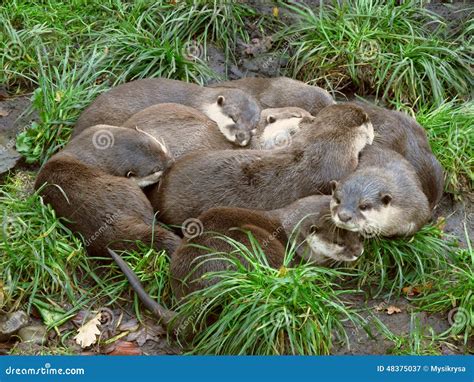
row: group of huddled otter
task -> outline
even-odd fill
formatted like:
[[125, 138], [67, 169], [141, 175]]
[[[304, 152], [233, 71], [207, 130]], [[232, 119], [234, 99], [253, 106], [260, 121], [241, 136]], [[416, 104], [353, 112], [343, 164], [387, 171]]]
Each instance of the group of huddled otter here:
[[[249, 246], [249, 231], [262, 246], [271, 267], [282, 266], [290, 236], [296, 238], [296, 253], [300, 260], [320, 264], [337, 261], [354, 261], [363, 253], [362, 237], [411, 235], [428, 222], [443, 190], [443, 172], [431, 150], [424, 129], [407, 115], [365, 103], [336, 103], [327, 91], [292, 79], [281, 78], [246, 78], [205, 87], [163, 78], [138, 80], [118, 86], [100, 95], [82, 114], [76, 123], [70, 143], [46, 163], [39, 173], [36, 183], [46, 202], [51, 204], [59, 216], [65, 218], [72, 230], [83, 235], [89, 253], [102, 254], [108, 251], [124, 272], [144, 303], [167, 324], [174, 315], [147, 296], [133, 272], [114, 250], [129, 249], [139, 240], [171, 255], [172, 290], [178, 299], [213, 282], [201, 275], [229, 266], [217, 257], [198, 262], [200, 256], [210, 252], [224, 253], [233, 251], [232, 245], [215, 234], [222, 234]], [[188, 223], [191, 218], [198, 219], [204, 230], [196, 235], [181, 237], [171, 228]]]

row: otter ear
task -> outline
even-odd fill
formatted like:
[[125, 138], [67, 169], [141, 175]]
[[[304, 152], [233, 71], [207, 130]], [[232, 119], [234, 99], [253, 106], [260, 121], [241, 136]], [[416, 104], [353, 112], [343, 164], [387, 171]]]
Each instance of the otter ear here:
[[217, 104], [220, 106], [223, 106], [225, 101], [225, 97], [223, 96], [218, 96], [217, 100]]
[[334, 193], [334, 192], [337, 187], [339, 183], [337, 181], [333, 180], [329, 182], [331, 183], [330, 184], [331, 192]]
[[275, 122], [276, 120], [276, 118], [272, 115], [268, 115], [266, 120], [268, 121], [266, 122], [270, 124]]
[[392, 200], [392, 196], [390, 194], [386, 193], [385, 194], [381, 194], [381, 200], [384, 205], [388, 205], [391, 201]]

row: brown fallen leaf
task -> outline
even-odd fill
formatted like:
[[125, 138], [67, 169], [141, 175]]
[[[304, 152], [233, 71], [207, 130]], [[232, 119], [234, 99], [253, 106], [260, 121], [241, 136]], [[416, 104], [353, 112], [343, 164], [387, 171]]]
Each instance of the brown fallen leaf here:
[[133, 342], [123, 341], [118, 341], [114, 343], [115, 347], [114, 350], [107, 354], [112, 355], [141, 355], [142, 353], [141, 349], [139, 348], [137, 344]]
[[95, 317], [90, 320], [85, 324], [78, 329], [78, 334], [74, 338], [77, 344], [79, 344], [83, 349], [93, 344], [97, 341], [97, 336], [101, 333], [98, 327], [100, 325], [101, 313], [98, 313]]
[[399, 308], [395, 306], [391, 305], [386, 308], [386, 310], [388, 315], [391, 315], [395, 313], [401, 313], [402, 310]]

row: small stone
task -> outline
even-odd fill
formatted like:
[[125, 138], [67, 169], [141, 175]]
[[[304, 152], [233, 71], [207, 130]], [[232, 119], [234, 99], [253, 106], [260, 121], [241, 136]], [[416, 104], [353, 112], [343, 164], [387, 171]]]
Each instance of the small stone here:
[[23, 343], [30, 343], [38, 345], [44, 345], [48, 342], [48, 337], [46, 327], [42, 325], [32, 325], [21, 328], [18, 332], [18, 335]]
[[22, 328], [28, 325], [29, 318], [25, 312], [21, 311], [15, 311], [17, 312], [10, 313], [0, 316], [0, 342], [7, 341]]

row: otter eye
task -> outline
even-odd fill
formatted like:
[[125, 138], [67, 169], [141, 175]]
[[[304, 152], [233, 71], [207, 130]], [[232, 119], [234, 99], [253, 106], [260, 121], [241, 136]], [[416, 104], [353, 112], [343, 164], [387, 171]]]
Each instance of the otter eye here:
[[313, 224], [310, 228], [310, 232], [311, 234], [315, 234], [319, 232], [320, 232], [320, 228], [314, 225]]
[[127, 171], [126, 177], [129, 178], [133, 176], [135, 176], [134, 172], [130, 171], [128, 173]]
[[360, 206], [359, 204], [359, 208], [362, 212], [363, 211], [367, 210], [371, 207], [367, 204], [361, 204]]

